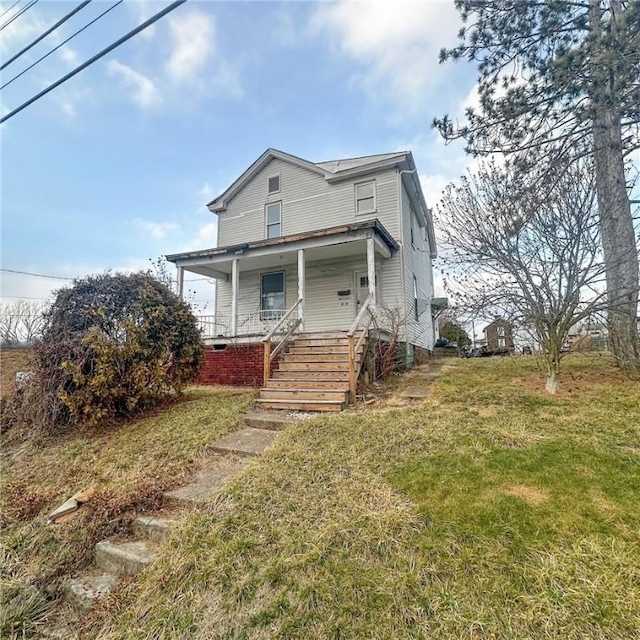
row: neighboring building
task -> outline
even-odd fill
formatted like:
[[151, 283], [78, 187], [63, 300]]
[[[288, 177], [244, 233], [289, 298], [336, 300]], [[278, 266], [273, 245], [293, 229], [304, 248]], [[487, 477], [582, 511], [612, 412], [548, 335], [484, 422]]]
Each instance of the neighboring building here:
[[584, 322], [573, 326], [570, 329], [564, 344], [564, 349], [569, 350], [602, 350], [606, 349], [607, 333], [607, 329], [604, 324], [589, 322]]
[[[217, 280], [215, 315], [202, 320], [208, 344], [220, 353], [227, 349], [226, 360], [231, 363], [233, 353], [262, 353], [262, 338], [288, 314], [299, 321], [296, 332], [310, 334], [350, 331], [363, 304], [369, 305], [384, 330], [394, 323], [406, 348], [409, 364], [420, 350], [431, 351], [435, 339], [432, 315], [433, 283], [432, 259], [437, 255], [431, 214], [425, 203], [411, 152], [401, 152], [315, 163], [269, 148], [223, 193], [207, 205], [210, 211], [218, 215], [218, 247], [166, 256], [178, 267], [178, 280], [182, 284], [185, 270]], [[212, 381], [247, 382], [256, 366], [252, 355], [239, 376], [228, 375], [229, 367]]]
[[484, 336], [482, 346], [491, 351], [505, 349], [509, 350], [514, 348], [513, 333], [513, 325], [509, 322], [501, 318], [497, 318], [483, 329]]

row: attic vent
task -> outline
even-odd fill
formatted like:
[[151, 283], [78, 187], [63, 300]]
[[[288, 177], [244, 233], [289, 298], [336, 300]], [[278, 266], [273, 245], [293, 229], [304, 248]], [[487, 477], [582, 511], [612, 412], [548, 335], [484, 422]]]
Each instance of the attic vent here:
[[268, 182], [268, 193], [274, 193], [280, 191], [280, 175], [269, 177]]

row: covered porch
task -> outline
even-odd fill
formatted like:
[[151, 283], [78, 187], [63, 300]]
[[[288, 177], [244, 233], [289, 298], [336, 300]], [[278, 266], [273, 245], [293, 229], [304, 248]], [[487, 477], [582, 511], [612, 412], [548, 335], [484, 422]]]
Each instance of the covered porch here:
[[198, 317], [204, 338], [211, 344], [226, 342], [258, 342], [271, 333], [286, 334], [295, 322], [297, 333], [348, 330], [366, 300], [371, 309], [379, 302], [381, 289], [381, 267], [398, 250], [398, 244], [377, 219], [305, 233], [289, 235], [226, 247], [170, 255], [166, 258], [177, 266], [178, 274], [178, 291], [182, 296], [185, 271], [216, 279], [215, 313]]

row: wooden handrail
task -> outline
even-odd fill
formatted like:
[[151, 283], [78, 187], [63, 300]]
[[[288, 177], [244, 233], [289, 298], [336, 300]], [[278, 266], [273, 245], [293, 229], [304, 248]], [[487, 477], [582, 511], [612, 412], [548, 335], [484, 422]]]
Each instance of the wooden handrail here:
[[293, 312], [302, 303], [303, 299], [301, 296], [296, 302], [287, 312], [279, 322], [263, 337], [262, 342], [268, 342], [275, 333], [283, 324]]
[[289, 330], [281, 340], [274, 350], [270, 353], [270, 361], [272, 361], [275, 357], [282, 349], [288, 341], [295, 330], [301, 323], [301, 319], [299, 317], [291, 326]]
[[[356, 400], [356, 395], [357, 381], [362, 365], [362, 361], [360, 362], [357, 372], [355, 364], [356, 355], [368, 333], [368, 329], [373, 319], [373, 315], [369, 308], [372, 303], [372, 299], [370, 295], [362, 306], [347, 334], [348, 338], [349, 354], [349, 388], [350, 404], [355, 404]], [[366, 311], [369, 311], [369, 318], [366, 323], [356, 345], [354, 335]]]
[[352, 325], [347, 334], [348, 337], [353, 336], [364, 314], [368, 309], [371, 304], [372, 300], [371, 296], [369, 296], [364, 303], [358, 313]]
[[271, 349], [271, 339], [275, 332], [280, 328], [299, 305], [304, 301], [301, 296], [292, 307], [287, 312], [274, 328], [269, 331], [262, 340], [264, 344], [263, 357], [263, 378], [265, 386], [268, 382], [271, 372], [271, 363], [275, 357], [282, 349], [296, 329], [301, 324], [302, 319], [298, 318], [289, 329], [273, 351]]

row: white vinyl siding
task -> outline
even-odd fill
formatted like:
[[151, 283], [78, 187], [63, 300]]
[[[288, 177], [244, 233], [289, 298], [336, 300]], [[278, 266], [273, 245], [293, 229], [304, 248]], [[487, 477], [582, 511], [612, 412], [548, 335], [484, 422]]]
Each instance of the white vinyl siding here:
[[[302, 233], [345, 224], [377, 219], [396, 240], [400, 241], [401, 232], [399, 224], [396, 169], [386, 170], [376, 174], [376, 212], [355, 214], [354, 205], [355, 182], [360, 183], [362, 179], [329, 184], [323, 176], [278, 159], [272, 159], [228, 204], [227, 209], [219, 214], [219, 246], [226, 246], [261, 240], [265, 237], [264, 225], [265, 205], [281, 201], [283, 217], [283, 235]], [[281, 189], [279, 193], [269, 195], [267, 191], [268, 178], [280, 174]]]
[[[401, 180], [402, 193], [403, 249], [402, 253], [405, 288], [405, 311], [407, 339], [409, 343], [427, 349], [433, 349], [434, 332], [431, 314], [431, 301], [433, 297], [433, 279], [430, 252], [427, 236], [419, 226], [411, 201]], [[413, 292], [417, 290], [417, 303]], [[413, 248], [411, 244], [413, 228]]]

